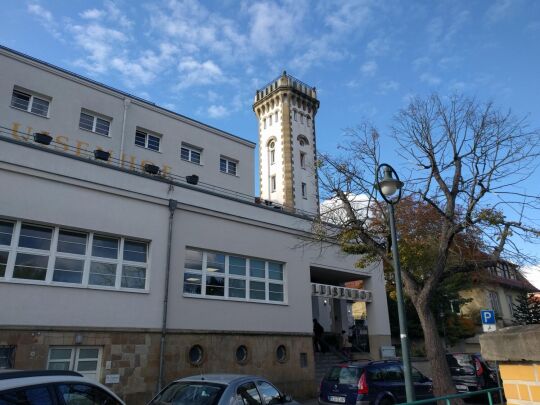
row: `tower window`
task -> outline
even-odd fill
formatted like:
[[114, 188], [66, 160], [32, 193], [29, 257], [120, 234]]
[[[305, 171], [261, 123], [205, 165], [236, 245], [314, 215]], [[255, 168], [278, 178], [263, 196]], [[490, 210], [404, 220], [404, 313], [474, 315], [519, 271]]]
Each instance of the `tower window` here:
[[300, 113], [300, 121], [303, 125], [304, 121], [304, 115]]
[[278, 112], [275, 112], [274, 117], [276, 124], [278, 121]]
[[269, 119], [269, 126], [273, 125], [272, 124], [272, 115], [270, 115], [268, 119]]
[[301, 168], [305, 169], [305, 163], [306, 153], [302, 152], [300, 152], [300, 164]]
[[302, 196], [305, 200], [307, 197], [307, 187], [306, 183], [302, 183], [301, 187], [302, 191]]
[[271, 192], [275, 192], [276, 190], [276, 176], [274, 175], [272, 176], [271, 177]]
[[273, 140], [269, 145], [269, 156], [270, 164], [274, 164], [275, 162], [275, 143]]
[[293, 114], [294, 121], [297, 121], [297, 111], [295, 110], [294, 109]]
[[265, 130], [267, 127], [267, 122], [265, 117], [263, 120], [263, 126]]
[[306, 118], [307, 126], [310, 127], [311, 125], [311, 119], [308, 115]]

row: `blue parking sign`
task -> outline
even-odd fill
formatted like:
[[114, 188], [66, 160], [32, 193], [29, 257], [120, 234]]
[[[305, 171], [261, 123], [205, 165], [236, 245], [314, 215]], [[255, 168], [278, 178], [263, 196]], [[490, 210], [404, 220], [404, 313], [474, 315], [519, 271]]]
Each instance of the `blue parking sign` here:
[[481, 316], [482, 324], [487, 325], [496, 324], [495, 311], [491, 310], [481, 310]]

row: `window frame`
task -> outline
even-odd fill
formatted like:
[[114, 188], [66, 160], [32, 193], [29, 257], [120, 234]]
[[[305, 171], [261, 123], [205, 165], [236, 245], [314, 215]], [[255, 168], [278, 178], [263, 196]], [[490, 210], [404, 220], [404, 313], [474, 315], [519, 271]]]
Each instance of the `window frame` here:
[[[237, 177], [238, 177], [238, 169], [239, 161], [235, 159], [229, 158], [225, 156], [221, 155], [220, 158], [220, 163], [219, 165], [220, 173], [231, 175]], [[231, 165], [234, 165], [234, 172], [230, 172]], [[222, 170], [222, 162], [225, 162], [225, 170]]]
[[[91, 132], [101, 136], [104, 136], [109, 138], [111, 137], [110, 133], [112, 121], [112, 118], [94, 112], [81, 107], [79, 118], [79, 129], [85, 131]], [[81, 117], [83, 114], [92, 117], [92, 129], [89, 129], [81, 127]], [[104, 121], [108, 123], [107, 134], [96, 131], [98, 120]]]
[[[285, 263], [273, 260], [262, 259], [235, 254], [212, 251], [187, 246], [184, 251], [186, 258], [188, 250], [202, 253], [201, 266], [201, 270], [186, 267], [185, 260], [182, 275], [182, 297], [220, 300], [246, 302], [254, 302], [279, 305], [288, 305], [286, 267]], [[208, 254], [214, 254], [223, 255], [225, 259], [223, 272], [208, 272]], [[223, 295], [217, 295], [207, 294], [206, 287], [208, 286], [207, 281], [208, 277], [222, 278], [224, 291]], [[200, 277], [200, 293], [185, 292], [186, 276], [190, 275]], [[245, 259], [245, 274], [241, 274], [231, 273], [230, 261], [231, 257]], [[240, 297], [230, 296], [230, 292], [231, 280], [240, 280], [244, 282], [244, 297]], [[251, 297], [251, 282], [264, 283], [265, 299], [260, 299]], [[251, 260], [264, 262], [264, 277], [253, 276], [250, 272]], [[270, 277], [270, 263], [275, 263], [281, 265], [281, 280]], [[272, 292], [271, 285], [277, 285], [281, 286], [282, 301], [269, 299]]]
[[[43, 95], [33, 91], [29, 90], [16, 86], [14, 86], [12, 90], [11, 96], [10, 107], [22, 111], [44, 118], [50, 118], [50, 109], [52, 101], [52, 97]], [[28, 104], [26, 109], [20, 107], [13, 104], [13, 97], [16, 92], [29, 97]], [[44, 115], [33, 111], [34, 102], [36, 99], [47, 103], [47, 113]]]
[[277, 188], [277, 184], [276, 175], [272, 175], [270, 181], [270, 191], [271, 193], [276, 192]]
[[[47, 370], [52, 370], [48, 367], [52, 363], [66, 362], [68, 359], [51, 359], [51, 352], [55, 349], [59, 349], [70, 350], [69, 366], [68, 370], [80, 373], [85, 377], [92, 381], [93, 377], [88, 376], [91, 374], [96, 376], [94, 382], [99, 382], [101, 374], [101, 366], [103, 355], [103, 350], [101, 346], [92, 345], [74, 346], [52, 345], [48, 347], [46, 367]], [[78, 371], [78, 362], [80, 359], [81, 350], [85, 350], [89, 348], [90, 350], [97, 349], [98, 353], [97, 357], [87, 358], [82, 359], [87, 360], [96, 361], [97, 363], [95, 372], [89, 373], [86, 371]]]
[[[141, 148], [154, 152], [161, 153], [162, 141], [162, 135], [155, 132], [151, 131], [138, 127], [136, 127], [135, 136], [135, 141], [134, 145]], [[159, 143], [159, 145], [157, 150], [149, 147], [150, 141], [150, 137], [152, 137], [158, 139]], [[144, 146], [142, 145], [137, 144], [137, 135], [140, 134], [144, 135]]]
[[[150, 259], [150, 241], [140, 239], [86, 230], [82, 230], [61, 226], [37, 223], [32, 221], [18, 220], [12, 220], [0, 218], [4, 222], [14, 223], [10, 246], [0, 245], [0, 251], [9, 253], [4, 276], [0, 278], [0, 282], [22, 284], [28, 284], [93, 289], [142, 293], [149, 293]], [[28, 278], [13, 277], [16, 264], [16, 259], [19, 254], [24, 254], [48, 258], [45, 273], [45, 279], [39, 280]], [[41, 249], [19, 246], [22, 226], [27, 225], [52, 229], [50, 245], [48, 249]], [[80, 282], [54, 281], [55, 271], [71, 272], [75, 270], [67, 269], [57, 270], [57, 259], [77, 260], [82, 262], [82, 277]], [[113, 264], [115, 268], [115, 281], [113, 286], [98, 285], [90, 283], [90, 273], [92, 263], [100, 263]], [[59, 244], [59, 234], [64, 231], [86, 235], [85, 254], [68, 252], [58, 250]], [[95, 235], [118, 239], [118, 250], [116, 259], [103, 257], [94, 255], [92, 251], [94, 238]], [[146, 251], [145, 262], [124, 259], [124, 246], [126, 241], [146, 244]], [[126, 276], [126, 267], [134, 267], [144, 269], [144, 288], [128, 287], [121, 286]]]
[[301, 191], [302, 197], [303, 199], [307, 199], [307, 184], [304, 182], [302, 182], [301, 185]]
[[[202, 161], [203, 149], [183, 142], [182, 143], [180, 147], [180, 157], [182, 161], [188, 162], [196, 165], [203, 166]], [[188, 151], [188, 157], [189, 158], [185, 159], [182, 157], [182, 149], [184, 149]], [[198, 153], [199, 157], [198, 158], [198, 162], [193, 160], [193, 152]]]
[[305, 159], [306, 161], [306, 152], [304, 152], [300, 151], [300, 164], [301, 168], [305, 170], [306, 168]]

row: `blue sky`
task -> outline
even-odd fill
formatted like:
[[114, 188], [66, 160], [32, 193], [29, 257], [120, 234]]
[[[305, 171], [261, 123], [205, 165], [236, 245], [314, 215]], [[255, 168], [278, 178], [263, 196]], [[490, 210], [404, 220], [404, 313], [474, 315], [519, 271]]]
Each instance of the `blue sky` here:
[[[319, 151], [334, 151], [344, 130], [368, 118], [379, 127], [387, 147], [386, 160], [392, 161], [394, 144], [385, 136], [394, 113], [413, 95], [463, 93], [485, 100], [494, 100], [502, 109], [510, 108], [519, 115], [528, 115], [532, 126], [540, 127], [540, 2], [532, 0], [452, 1], [306, 1], [179, 1], [173, 0], [133, 1], [122, 0], [88, 1], [4, 1], [1, 8], [0, 42], [4, 45], [150, 100], [160, 105], [253, 141], [257, 141], [257, 123], [251, 107], [255, 90], [279, 75], [284, 70], [318, 89], [321, 106], [316, 118]], [[530, 184], [538, 184], [540, 175]]]

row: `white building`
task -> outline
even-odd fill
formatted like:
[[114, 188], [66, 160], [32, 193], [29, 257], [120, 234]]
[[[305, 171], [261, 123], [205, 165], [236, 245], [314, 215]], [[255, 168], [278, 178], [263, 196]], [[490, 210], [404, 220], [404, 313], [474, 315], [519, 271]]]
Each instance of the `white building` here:
[[[276, 195], [261, 186], [262, 198], [254, 198], [254, 143], [167, 110], [146, 101], [3, 47], [0, 50], [0, 327], [0, 367], [74, 369], [107, 384], [131, 403], [144, 403], [155, 390], [161, 369], [164, 381], [199, 372], [232, 372], [264, 374], [293, 395], [307, 396], [315, 389], [312, 341], [312, 317], [319, 318], [327, 331], [339, 332], [351, 322], [347, 314], [354, 300], [366, 302], [371, 354], [377, 358], [380, 346], [391, 341], [383, 279], [380, 266], [359, 270], [354, 267], [355, 258], [342, 254], [338, 246], [321, 246], [310, 240], [311, 219], [302, 212], [317, 212], [318, 202], [315, 171], [306, 162], [313, 163], [315, 154], [314, 116], [318, 106], [314, 90], [285, 74], [257, 93], [254, 108], [261, 122], [275, 112], [288, 129], [274, 132], [260, 128], [261, 154], [269, 156], [269, 139], [275, 141], [276, 157], [274, 165], [261, 158], [261, 184], [276, 174]], [[351, 280], [362, 280], [363, 290], [319, 287], [319, 283], [338, 287]]]

